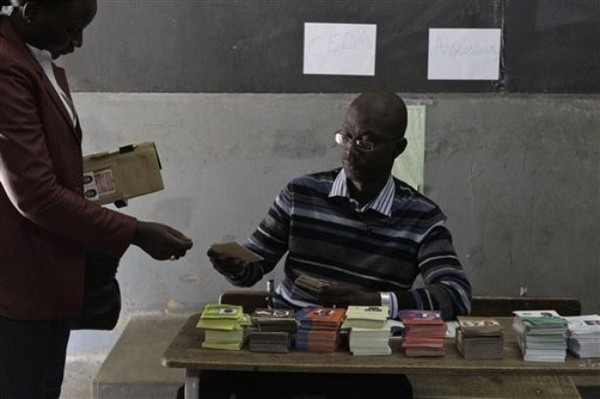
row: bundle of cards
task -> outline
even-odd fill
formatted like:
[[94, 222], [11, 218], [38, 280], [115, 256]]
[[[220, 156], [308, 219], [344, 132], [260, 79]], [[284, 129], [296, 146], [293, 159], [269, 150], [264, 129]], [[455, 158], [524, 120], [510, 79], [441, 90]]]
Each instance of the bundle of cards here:
[[568, 350], [576, 356], [580, 358], [585, 358], [600, 357], [600, 315], [596, 314], [590, 314], [586, 315], [564, 317], [568, 323]]
[[363, 327], [351, 327], [349, 334], [349, 348], [351, 353], [356, 356], [362, 356], [366, 355], [370, 356], [375, 355], [391, 355], [392, 351], [389, 341], [391, 334], [392, 323], [397, 322], [390, 319], [384, 321], [383, 325], [379, 327], [361, 328]]
[[445, 356], [446, 325], [439, 311], [417, 310], [403, 310], [399, 312], [399, 317], [405, 328], [404, 336], [402, 340], [402, 345], [406, 356]]
[[258, 308], [250, 315], [253, 327], [258, 331], [270, 332], [275, 331], [282, 331], [294, 333], [299, 325], [294, 315], [294, 310], [289, 309]]
[[456, 342], [457, 348], [466, 360], [475, 359], [498, 359], [503, 357], [503, 346], [504, 340], [502, 327], [498, 321], [492, 318], [485, 317], [457, 316], [458, 326], [456, 333]]
[[291, 335], [289, 332], [279, 331], [259, 331], [252, 329], [249, 335], [249, 340], [248, 347], [250, 351], [257, 352], [287, 353], [289, 350], [291, 342]]
[[567, 341], [566, 343], [567, 321], [554, 310], [522, 310], [513, 312], [515, 315], [512, 326], [525, 361], [564, 362], [566, 358]]
[[238, 305], [216, 304], [206, 304], [204, 307], [197, 324], [197, 328], [224, 330], [228, 330], [230, 331], [238, 328], [242, 319], [244, 316], [243, 307]]
[[230, 350], [240, 350], [244, 344], [247, 336], [246, 332], [251, 323], [249, 316], [243, 312], [242, 306], [222, 304], [206, 304], [202, 312], [196, 327], [204, 329], [204, 339], [202, 343], [203, 348]]
[[309, 291], [317, 294], [321, 293], [324, 289], [329, 287], [335, 284], [331, 281], [311, 276], [304, 274], [302, 274], [296, 278], [295, 283], [296, 285]]
[[237, 259], [243, 262], [250, 263], [260, 261], [264, 258], [236, 242], [222, 242], [220, 243], [215, 243], [211, 245], [211, 249], [221, 255], [224, 256]]
[[300, 324], [297, 331], [295, 343], [298, 350], [327, 353], [333, 352], [338, 348], [340, 327], [345, 317], [345, 308], [313, 307], [306, 307], [296, 312], [295, 316], [298, 320]]
[[257, 308], [251, 315], [252, 328], [249, 337], [249, 350], [260, 352], [288, 352], [293, 336], [297, 329], [297, 322], [294, 316], [293, 310], [288, 309]]
[[370, 328], [379, 329], [385, 326], [389, 310], [388, 306], [363, 306], [349, 305], [346, 310], [346, 318], [341, 328]]

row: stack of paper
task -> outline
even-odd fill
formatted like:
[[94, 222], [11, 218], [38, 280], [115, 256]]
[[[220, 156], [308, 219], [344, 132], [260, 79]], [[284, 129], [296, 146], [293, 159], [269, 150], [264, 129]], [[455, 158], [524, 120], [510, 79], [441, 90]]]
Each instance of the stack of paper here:
[[503, 357], [503, 332], [502, 327], [498, 321], [492, 318], [485, 317], [457, 316], [458, 324], [456, 331], [456, 342], [457, 348], [466, 360], [474, 359], [498, 359]]
[[247, 327], [251, 324], [250, 317], [244, 313], [242, 306], [219, 304], [206, 304], [202, 312], [196, 327], [204, 329], [205, 334], [204, 341], [201, 343], [203, 348], [231, 350], [240, 350], [246, 340], [247, 332]]
[[379, 329], [385, 326], [389, 310], [389, 307], [385, 306], [357, 306], [349, 305], [346, 310], [346, 317], [341, 328], [354, 328]]
[[260, 352], [273, 352], [284, 353], [289, 351], [292, 336], [297, 331], [297, 322], [294, 316], [294, 312], [289, 309], [279, 309], [257, 308], [251, 315], [251, 320], [252, 324], [249, 336], [249, 350]]
[[298, 327], [298, 323], [294, 315], [294, 311], [290, 309], [280, 309], [258, 308], [251, 314], [252, 325], [259, 331], [284, 331], [294, 333]]
[[446, 325], [439, 311], [413, 310], [403, 310], [399, 312], [399, 317], [404, 325], [405, 329], [402, 345], [406, 356], [445, 356]]
[[387, 322], [387, 316], [390, 309], [386, 306], [351, 306], [346, 309], [346, 318], [341, 327], [343, 329], [349, 329], [349, 345], [351, 353], [358, 356], [365, 355], [390, 355], [392, 352], [389, 343], [389, 338], [391, 334], [391, 327]]
[[567, 321], [554, 310], [537, 310], [527, 311], [513, 311], [515, 315], [512, 326], [525, 361], [555, 362], [565, 362], [566, 354], [567, 345], [566, 341]]
[[300, 322], [296, 335], [295, 343], [296, 349], [305, 351], [327, 353], [333, 352], [338, 348], [340, 328], [345, 316], [346, 309], [342, 308], [314, 307], [306, 307], [296, 312], [295, 317]]
[[568, 325], [568, 348], [571, 353], [580, 358], [600, 357], [600, 315], [596, 314], [564, 317], [567, 321]]

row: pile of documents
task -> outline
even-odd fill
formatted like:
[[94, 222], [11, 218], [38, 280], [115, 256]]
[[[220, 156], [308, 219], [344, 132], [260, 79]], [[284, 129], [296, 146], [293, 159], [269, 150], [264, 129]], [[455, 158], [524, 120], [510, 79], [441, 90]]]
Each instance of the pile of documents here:
[[458, 324], [456, 331], [456, 344], [458, 350], [466, 360], [477, 359], [499, 359], [503, 357], [503, 332], [502, 327], [498, 321], [492, 318], [486, 317], [457, 316]]
[[580, 358], [585, 358], [600, 357], [600, 315], [595, 314], [589, 315], [573, 316], [563, 317], [567, 320], [568, 326], [568, 350], [576, 356]]
[[295, 317], [299, 322], [299, 326], [296, 335], [295, 343], [296, 349], [304, 351], [326, 353], [335, 352], [338, 346], [341, 325], [345, 317], [346, 309], [342, 308], [316, 307], [305, 307], [296, 312]]
[[412, 357], [417, 356], [445, 356], [445, 351], [446, 325], [439, 311], [415, 310], [403, 310], [399, 312], [399, 317], [403, 324], [405, 329], [402, 341], [402, 346], [406, 356]]
[[526, 361], [555, 362], [564, 362], [566, 357], [567, 342], [566, 344], [567, 321], [554, 310], [532, 310], [513, 311], [514, 315], [512, 327], [525, 360]]
[[392, 352], [389, 343], [389, 338], [391, 334], [391, 326], [388, 322], [387, 316], [389, 311], [388, 306], [355, 306], [349, 305], [346, 311], [346, 318], [341, 327], [343, 329], [349, 329], [349, 342], [350, 352], [354, 355], [358, 356], [365, 355], [390, 355]]
[[249, 350], [259, 352], [268, 352], [287, 353], [291, 345], [291, 340], [297, 329], [297, 322], [294, 316], [293, 310], [284, 309], [257, 308], [250, 316], [252, 324], [249, 335]]
[[197, 323], [197, 327], [203, 329], [205, 334], [202, 344], [203, 348], [230, 350], [240, 350], [245, 342], [247, 335], [247, 330], [251, 323], [249, 316], [243, 312], [242, 306], [221, 304], [206, 304]]

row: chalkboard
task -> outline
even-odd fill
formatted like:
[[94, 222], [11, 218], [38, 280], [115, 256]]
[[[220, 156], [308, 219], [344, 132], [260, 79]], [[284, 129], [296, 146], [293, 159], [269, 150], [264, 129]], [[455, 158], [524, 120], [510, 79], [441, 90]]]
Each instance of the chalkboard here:
[[[73, 91], [142, 92], [253, 92], [257, 93], [358, 92], [369, 88], [382, 87], [401, 92], [599, 92], [600, 86], [597, 75], [600, 16], [598, 0], [543, 1], [530, 0], [221, 0], [101, 0], [97, 17], [85, 32], [84, 46], [73, 55], [65, 57], [62, 63], [68, 68]], [[491, 81], [427, 80], [428, 28], [502, 28], [504, 33], [499, 80]], [[377, 24], [377, 36], [375, 76], [303, 75], [303, 39], [305, 22]]]
[[505, 73], [507, 90], [514, 92], [600, 93], [600, 0], [509, 0], [507, 4], [505, 14]]

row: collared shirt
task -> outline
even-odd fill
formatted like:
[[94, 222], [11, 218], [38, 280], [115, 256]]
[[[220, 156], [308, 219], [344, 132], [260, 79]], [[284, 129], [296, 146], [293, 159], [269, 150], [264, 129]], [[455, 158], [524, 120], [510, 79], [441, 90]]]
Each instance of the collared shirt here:
[[376, 198], [361, 207], [357, 201], [350, 197], [348, 187], [347, 178], [344, 169], [341, 169], [333, 183], [329, 196], [330, 197], [346, 197], [354, 205], [357, 212], [363, 213], [370, 209], [371, 209], [387, 216], [391, 216], [391, 208], [395, 193], [395, 187], [392, 176], [390, 175], [385, 185]]
[[61, 100], [71, 119], [73, 126], [77, 126], [78, 118], [76, 110], [73, 102], [64, 92], [57, 82], [54, 72], [52, 57], [51, 53], [46, 50], [42, 50], [27, 44], [27, 46], [36, 60], [38, 61], [44, 72]]

